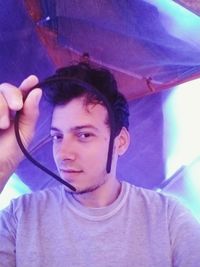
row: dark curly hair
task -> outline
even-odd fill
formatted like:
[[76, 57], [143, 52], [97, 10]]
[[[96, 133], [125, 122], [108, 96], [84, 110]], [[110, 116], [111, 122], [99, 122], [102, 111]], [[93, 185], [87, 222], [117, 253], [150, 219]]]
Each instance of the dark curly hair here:
[[102, 68], [93, 68], [88, 64], [84, 63], [80, 63], [76, 65], [71, 65], [67, 67], [61, 68], [57, 70], [55, 75], [48, 77], [47, 80], [52, 80], [56, 79], [56, 82], [48, 85], [48, 90], [45, 90], [45, 95], [48, 101], [55, 105], [61, 105], [70, 101], [75, 98], [84, 96], [87, 104], [92, 103], [99, 103], [105, 106], [103, 102], [101, 97], [94, 92], [86, 90], [87, 85], [91, 88], [93, 88], [105, 97], [110, 107], [113, 112], [115, 127], [115, 136], [118, 135], [123, 126], [128, 129], [129, 125], [129, 110], [127, 101], [123, 95], [118, 91], [116, 80], [109, 70]]

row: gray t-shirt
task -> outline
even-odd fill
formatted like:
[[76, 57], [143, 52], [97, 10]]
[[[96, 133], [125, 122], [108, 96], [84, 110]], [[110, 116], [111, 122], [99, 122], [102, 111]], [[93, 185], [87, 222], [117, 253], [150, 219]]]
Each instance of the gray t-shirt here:
[[0, 219], [0, 267], [45, 267], [143, 267], [200, 267], [200, 225], [193, 217], [188, 210], [173, 199], [153, 191], [135, 187], [124, 181], [119, 197], [109, 206], [102, 208], [88, 208], [83, 206], [73, 198], [71, 194], [66, 191], [64, 185], [25, 195], [13, 201], [9, 207], [1, 212]]

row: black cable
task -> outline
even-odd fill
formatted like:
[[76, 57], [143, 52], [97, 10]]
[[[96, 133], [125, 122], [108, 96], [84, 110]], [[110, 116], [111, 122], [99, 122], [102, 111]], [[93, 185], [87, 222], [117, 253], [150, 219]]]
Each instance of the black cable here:
[[[115, 130], [114, 115], [110, 105], [108, 101], [104, 95], [98, 91], [98, 90], [87, 83], [80, 80], [69, 78], [62, 76], [53, 76], [49, 78], [31, 88], [30, 91], [36, 88], [41, 88], [42, 90], [44, 86], [52, 85], [52, 83], [55, 83], [61, 81], [67, 81], [73, 83], [94, 94], [95, 93], [102, 101], [107, 109], [109, 118], [110, 126], [110, 137], [108, 150], [107, 159], [106, 170], [108, 174], [111, 170], [112, 158], [113, 147], [115, 135]], [[18, 111], [15, 118], [14, 125], [16, 139], [20, 148], [23, 153], [27, 158], [29, 160], [35, 165], [43, 171], [71, 189], [71, 190], [76, 191], [76, 188], [72, 186], [72, 185], [65, 181], [57, 175], [41, 164], [31, 156], [24, 146], [19, 132], [19, 125], [20, 111]]]
[[55, 75], [48, 78], [44, 81], [35, 86], [33, 89], [35, 88], [39, 88], [48, 85], [52, 85], [50, 84], [55, 83], [61, 81], [67, 81], [71, 83], [72, 84], [77, 85], [84, 89], [88, 92], [92, 94], [94, 94], [99, 97], [98, 98], [102, 100], [103, 103], [107, 110], [109, 119], [110, 129], [110, 137], [108, 150], [107, 159], [106, 170], [108, 174], [111, 170], [112, 156], [114, 141], [115, 136], [116, 132], [115, 125], [114, 114], [110, 104], [107, 98], [97, 89], [91, 85], [84, 81], [72, 78], [67, 78], [69, 77]]
[[15, 118], [14, 125], [15, 133], [18, 144], [21, 150], [24, 154], [28, 160], [29, 160], [35, 165], [46, 173], [54, 178], [58, 181], [70, 188], [71, 190], [76, 191], [76, 188], [74, 187], [70, 184], [62, 179], [57, 175], [41, 164], [32, 157], [29, 153], [24, 146], [22, 141], [21, 138], [19, 131], [19, 125], [20, 111], [18, 111]]

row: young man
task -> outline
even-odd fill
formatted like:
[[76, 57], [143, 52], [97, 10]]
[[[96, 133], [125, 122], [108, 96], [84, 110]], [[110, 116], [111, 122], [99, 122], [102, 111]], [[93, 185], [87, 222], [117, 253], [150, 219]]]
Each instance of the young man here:
[[[127, 102], [117, 89], [116, 83], [112, 75], [106, 70], [96, 70], [85, 64], [81, 64], [60, 70], [56, 77], [66, 77], [66, 81], [60, 81], [46, 91], [47, 97], [54, 106], [50, 133], [53, 141], [53, 153], [56, 165], [61, 178], [75, 187], [77, 191], [72, 191], [64, 185], [58, 186], [23, 196], [11, 203], [9, 207], [1, 212], [0, 221], [0, 262], [2, 267], [22, 266], [82, 266], [156, 267], [195, 267], [199, 265], [200, 259], [200, 226], [190, 213], [175, 200], [153, 191], [135, 187], [126, 182], [119, 182], [116, 176], [116, 169], [118, 157], [126, 152], [129, 144], [128, 121], [128, 109]], [[31, 76], [21, 84], [20, 90], [9, 84], [0, 85], [0, 116], [1, 138], [0, 143], [2, 154], [0, 160], [1, 171], [0, 175], [2, 187], [23, 157], [15, 139], [10, 111], [22, 109], [19, 127], [23, 142], [27, 147], [33, 136], [34, 128], [38, 115], [38, 105], [41, 94], [41, 89], [35, 89], [30, 92], [23, 103], [22, 97], [37, 81], [35, 77]], [[112, 137], [113, 141], [110, 167], [108, 153]], [[109, 104], [108, 109], [101, 95], [105, 97]]]

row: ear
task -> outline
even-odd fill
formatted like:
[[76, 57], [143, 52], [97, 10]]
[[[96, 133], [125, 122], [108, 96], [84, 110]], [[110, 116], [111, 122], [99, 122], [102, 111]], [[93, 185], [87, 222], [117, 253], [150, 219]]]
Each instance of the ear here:
[[122, 127], [122, 128], [120, 132], [116, 138], [115, 139], [115, 145], [116, 153], [120, 156], [124, 154], [127, 150], [129, 146], [130, 142], [130, 135], [128, 131], [125, 127]]

